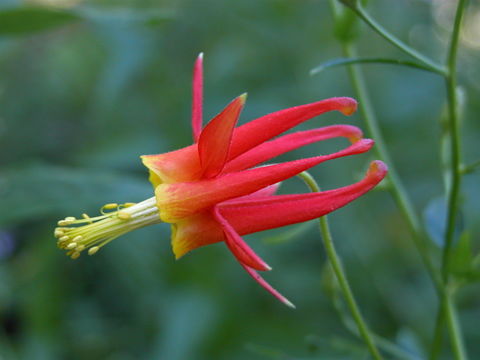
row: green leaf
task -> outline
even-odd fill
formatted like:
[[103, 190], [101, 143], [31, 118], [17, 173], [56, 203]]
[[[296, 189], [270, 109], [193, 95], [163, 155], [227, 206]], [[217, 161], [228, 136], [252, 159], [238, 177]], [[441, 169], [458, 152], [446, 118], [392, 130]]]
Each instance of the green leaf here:
[[361, 64], [385, 64], [396, 65], [415, 68], [418, 69], [431, 72], [437, 72], [436, 70], [429, 67], [428, 66], [411, 61], [399, 59], [382, 58], [372, 57], [373, 58], [365, 57], [357, 57], [353, 58], [338, 58], [325, 62], [310, 70], [310, 75], [315, 75], [329, 68], [348, 65]]
[[359, 0], [339, 0], [342, 4], [350, 8], [356, 9], [355, 8], [358, 6]]
[[171, 10], [165, 9], [142, 9], [142, 10], [127, 8], [118, 8], [112, 9], [97, 7], [86, 7], [78, 10], [78, 14], [82, 17], [91, 21], [101, 23], [119, 23], [126, 24], [124, 23], [138, 24], [146, 26], [157, 26], [161, 25], [166, 21], [171, 20], [175, 17], [175, 13]]
[[480, 268], [478, 270], [477, 257], [474, 257], [471, 246], [471, 237], [469, 232], [464, 232], [460, 238], [458, 243], [453, 250], [450, 261], [450, 273], [454, 275], [459, 280], [468, 283], [480, 281]]
[[69, 11], [63, 10], [54, 10], [46, 8], [26, 7], [19, 8], [13, 8], [0, 10], [0, 35], [19, 35], [33, 33], [59, 27], [80, 20], [80, 17]]
[[23, 221], [41, 218], [47, 216], [57, 216], [61, 217], [79, 215], [86, 211], [97, 211], [103, 204], [111, 202], [138, 202], [154, 195], [146, 176], [145, 179], [139, 179], [127, 174], [85, 169], [78, 169], [46, 165], [35, 164], [24, 167], [4, 170], [0, 175], [0, 192], [2, 201], [0, 203], [0, 225], [16, 223]]
[[450, 265], [451, 266], [450, 271], [455, 274], [460, 274], [465, 272], [470, 269], [473, 257], [472, 254], [470, 236], [469, 232], [464, 232], [460, 238], [459, 242], [453, 250], [452, 253]]

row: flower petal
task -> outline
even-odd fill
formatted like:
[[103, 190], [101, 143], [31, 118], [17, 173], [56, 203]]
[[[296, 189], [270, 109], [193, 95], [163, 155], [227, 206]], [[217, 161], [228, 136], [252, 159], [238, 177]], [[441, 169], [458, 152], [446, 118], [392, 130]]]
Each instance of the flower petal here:
[[227, 159], [231, 142], [233, 131], [241, 111], [245, 103], [246, 97], [245, 93], [231, 102], [223, 111], [210, 121], [208, 125], [204, 128], [199, 137], [198, 146], [199, 155], [204, 177], [209, 178], [214, 177], [222, 171]]
[[260, 144], [307, 120], [326, 112], [336, 110], [341, 112], [346, 115], [351, 115], [356, 109], [357, 103], [354, 99], [345, 97], [339, 97], [337, 98], [331, 98], [313, 103], [298, 106], [282, 110], [269, 114], [247, 123], [237, 128], [234, 133], [230, 153], [228, 159], [233, 159]]
[[[252, 121], [235, 129], [232, 138], [232, 143], [229, 150], [228, 160], [233, 159], [265, 141], [300, 123], [324, 112], [334, 110], [338, 110], [347, 115], [352, 114], [356, 107], [355, 100], [348, 98], [333, 98], [318, 102], [279, 111], [265, 116]], [[150, 170], [152, 183], [156, 186], [161, 183], [169, 183], [193, 181], [200, 179], [203, 176], [198, 157], [198, 144], [192, 145], [178, 150], [163, 154], [151, 155], [146, 155], [142, 156], [142, 161]]]
[[361, 130], [355, 126], [347, 125], [334, 125], [326, 127], [289, 134], [261, 144], [232, 160], [227, 163], [222, 171], [225, 173], [232, 172], [246, 169], [255, 166], [275, 157], [303, 146], [316, 142], [337, 137], [347, 137], [352, 143], [361, 139], [363, 135]]
[[234, 201], [240, 199], [246, 199], [264, 197], [268, 197], [274, 195], [278, 190], [281, 184], [280, 182], [266, 187], [247, 195], [235, 198]]
[[153, 155], [145, 155], [141, 156], [142, 163], [150, 170], [150, 180], [154, 188], [163, 183], [170, 183], [194, 181], [200, 179], [202, 175], [202, 170], [199, 158], [197, 144], [195, 144], [190, 146], [166, 153]]
[[212, 211], [208, 210], [203, 212], [198, 213], [187, 218], [183, 219], [172, 225], [172, 232], [171, 241], [172, 249], [175, 255], [176, 259], [178, 259], [190, 251], [199, 247], [222, 241], [224, 241], [225, 236], [221, 227], [214, 217]]
[[295, 305], [288, 300], [287, 298], [282, 295], [268, 283], [253, 269], [241, 263], [242, 266], [252, 278], [271, 294], [283, 303], [289, 307], [294, 308], [295, 308]]
[[345, 156], [367, 152], [373, 145], [373, 140], [363, 139], [342, 150], [332, 154], [314, 157], [261, 167], [243, 171], [227, 174], [217, 178], [185, 183], [167, 184], [160, 184], [155, 190], [156, 199], [162, 221], [167, 222], [174, 222], [227, 200], [250, 194], [263, 188], [289, 178], [325, 161]]
[[197, 143], [202, 129], [203, 117], [203, 53], [200, 53], [194, 65], [192, 91], [192, 123], [193, 139]]
[[267, 198], [250, 199], [225, 202], [219, 206], [224, 217], [238, 233], [242, 235], [279, 227], [310, 220], [327, 214], [349, 203], [370, 190], [378, 184], [387, 175], [387, 167], [382, 161], [373, 161], [364, 179], [354, 184], [337, 189], [315, 193], [271, 196]]
[[249, 246], [238, 234], [233, 228], [225, 219], [220, 212], [218, 208], [214, 208], [214, 214], [215, 218], [222, 227], [223, 231], [225, 235], [225, 241], [227, 245], [230, 250], [240, 263], [256, 270], [265, 271], [271, 270], [271, 267], [252, 250]]

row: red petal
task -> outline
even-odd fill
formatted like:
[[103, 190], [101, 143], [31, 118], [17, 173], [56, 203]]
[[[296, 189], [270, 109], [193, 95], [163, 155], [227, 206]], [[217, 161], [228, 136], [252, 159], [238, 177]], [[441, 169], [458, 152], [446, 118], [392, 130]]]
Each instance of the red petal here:
[[277, 183], [272, 185], [268, 186], [250, 194], [233, 199], [233, 201], [235, 201], [239, 199], [246, 199], [264, 197], [268, 197], [273, 195], [277, 192], [279, 187], [280, 187], [281, 183]]
[[260, 144], [307, 120], [326, 112], [330, 111], [337, 110], [346, 115], [352, 114], [356, 109], [357, 103], [354, 99], [343, 97], [332, 98], [309, 104], [294, 107], [282, 110], [269, 114], [247, 123], [236, 129], [233, 136], [229, 159], [233, 159]]
[[198, 146], [200, 161], [203, 171], [203, 176], [207, 178], [213, 177], [217, 175], [222, 171], [227, 159], [231, 142], [233, 131], [241, 111], [245, 103], [246, 97], [245, 93], [231, 102], [223, 111], [210, 121], [208, 125], [204, 128], [199, 137]]
[[367, 152], [373, 145], [373, 140], [363, 139], [334, 154], [320, 156], [271, 165], [228, 174], [217, 178], [188, 183], [160, 184], [155, 191], [156, 197], [161, 219], [165, 222], [175, 222], [182, 218], [203, 210], [221, 202], [238, 197], [250, 194], [261, 189], [289, 178], [325, 161], [345, 156]]
[[222, 214], [235, 230], [242, 235], [306, 221], [322, 216], [344, 206], [375, 187], [387, 175], [387, 167], [382, 161], [373, 161], [364, 179], [354, 184], [338, 189], [315, 193], [272, 196], [268, 198], [251, 199], [226, 202], [220, 205]]
[[203, 53], [200, 53], [196, 61], [194, 66], [193, 77], [193, 81], [192, 108], [192, 124], [193, 138], [196, 143], [200, 135], [202, 129], [203, 107]]
[[200, 179], [202, 175], [202, 170], [199, 158], [197, 144], [190, 146], [166, 153], [153, 155], [145, 155], [141, 156], [143, 164], [150, 170], [152, 183], [155, 187], [162, 183], [172, 183], [194, 181]]
[[254, 166], [287, 152], [312, 143], [336, 137], [345, 137], [351, 140], [351, 142], [355, 142], [362, 138], [363, 135], [360, 129], [354, 126], [346, 125], [334, 125], [326, 127], [305, 131], [289, 134], [261, 144], [234, 159], [226, 164], [223, 170], [224, 173], [232, 172], [246, 169]]
[[256, 281], [265, 289], [284, 304], [292, 308], [295, 308], [295, 305], [288, 300], [287, 298], [282, 295], [262, 278], [255, 270], [243, 264], [241, 264], [250, 276]]
[[226, 238], [225, 241], [230, 250], [240, 263], [250, 267], [254, 269], [262, 271], [266, 271], [271, 270], [271, 267], [252, 250], [249, 246], [238, 234], [232, 227], [224, 218], [221, 214], [217, 207], [214, 211], [215, 218], [222, 227], [224, 233]]

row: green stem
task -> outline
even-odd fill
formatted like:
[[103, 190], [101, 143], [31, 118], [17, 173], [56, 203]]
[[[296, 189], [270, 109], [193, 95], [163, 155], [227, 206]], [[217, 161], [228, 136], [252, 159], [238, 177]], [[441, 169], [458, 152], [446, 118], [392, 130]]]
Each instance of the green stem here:
[[[377, 360], [381, 360], [382, 358], [376, 346], [372, 336], [365, 322], [357, 304], [338, 255], [335, 248], [329, 227], [327, 217], [324, 216], [319, 218], [319, 225], [327, 255], [337, 279], [338, 282], [354, 320], [357, 325], [360, 334], [367, 346], [373, 358]], [[302, 179], [310, 188], [312, 192], [319, 192], [320, 188], [314, 179], [310, 174], [304, 172], [299, 175]]]
[[354, 58], [346, 58], [334, 59], [330, 61], [324, 63], [314, 68], [310, 71], [310, 75], [314, 75], [325, 70], [329, 68], [340, 66], [350, 65], [357, 64], [386, 64], [404, 66], [426, 71], [432, 72], [431, 68], [422, 64], [411, 61], [399, 59], [383, 58], [376, 57], [368, 58], [363, 58], [358, 57]]
[[456, 91], [457, 85], [456, 63], [459, 35], [461, 22], [465, 8], [466, 0], [459, 0], [455, 20], [452, 36], [447, 58], [448, 74], [445, 79], [447, 90], [448, 107], [449, 117], [448, 126], [450, 141], [450, 182], [451, 186], [449, 190], [448, 198], [447, 227], [445, 235], [445, 241], [442, 266], [442, 277], [444, 281], [448, 281], [449, 267], [449, 257], [453, 242], [455, 231], [455, 223], [459, 205], [459, 192], [461, 184], [462, 173], [461, 164], [461, 150], [458, 111], [458, 104]]
[[480, 169], [480, 160], [478, 160], [474, 162], [463, 167], [462, 168], [462, 174], [469, 174], [475, 172], [479, 167]]
[[[420, 222], [407, 193], [398, 175], [379, 127], [361, 71], [354, 65], [348, 67], [349, 76], [357, 98], [359, 102], [359, 110], [369, 132], [376, 144], [374, 149], [381, 160], [388, 164], [389, 168], [389, 173], [388, 178], [391, 185], [389, 189], [395, 201], [406, 221], [415, 245], [428, 272], [437, 290], [441, 288], [441, 282], [430, 258], [428, 254], [428, 248], [425, 241], [426, 237]], [[344, 56], [351, 57], [356, 56], [354, 46], [348, 43], [343, 43], [342, 48]]]
[[463, 337], [460, 325], [458, 319], [456, 311], [455, 306], [452, 299], [453, 297], [451, 293], [446, 290], [445, 298], [444, 311], [446, 314], [446, 318], [448, 330], [451, 338], [451, 344], [454, 357], [457, 360], [465, 360], [468, 358], [463, 341]]
[[443, 326], [445, 319], [443, 308], [444, 308], [444, 303], [443, 298], [440, 301], [439, 307], [437, 313], [435, 324], [434, 333], [429, 356], [428, 360], [433, 360], [437, 359], [440, 354], [442, 349], [443, 339]]
[[[457, 6], [454, 24], [449, 47], [447, 54], [447, 72], [445, 79], [447, 91], [448, 111], [449, 115], [448, 128], [448, 135], [450, 138], [450, 187], [448, 191], [447, 216], [447, 224], [445, 234], [445, 240], [443, 250], [441, 271], [445, 289], [442, 293], [439, 310], [437, 316], [436, 327], [442, 327], [443, 323], [442, 319], [445, 318], [450, 337], [453, 354], [456, 360], [462, 360], [467, 359], [463, 338], [456, 314], [452, 291], [448, 291], [450, 263], [450, 259], [455, 235], [455, 226], [457, 215], [459, 208], [459, 197], [462, 177], [461, 154], [461, 147], [458, 110], [457, 87], [457, 72], [456, 68], [458, 47], [461, 24], [466, 6], [467, 0], [459, 0]], [[436, 328], [435, 333], [440, 332]]]
[[424, 64], [433, 71], [443, 75], [447, 74], [445, 68], [437, 64], [433, 61], [416, 50], [407, 45], [385, 29], [385, 28], [375, 21], [362, 6], [360, 0], [357, 5], [351, 9], [360, 17], [360, 18], [376, 32], [385, 39], [393, 45], [402, 51], [416, 59]]

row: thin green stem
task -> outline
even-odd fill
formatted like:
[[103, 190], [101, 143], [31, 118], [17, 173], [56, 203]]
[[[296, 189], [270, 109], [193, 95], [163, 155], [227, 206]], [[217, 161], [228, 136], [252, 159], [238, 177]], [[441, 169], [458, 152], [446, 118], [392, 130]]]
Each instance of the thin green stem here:
[[463, 337], [457, 314], [453, 301], [453, 297], [448, 290], [445, 296], [444, 312], [446, 313], [446, 318], [448, 330], [451, 338], [451, 344], [454, 357], [457, 360], [465, 360], [468, 358], [463, 341]]
[[354, 58], [346, 58], [334, 59], [321, 64], [310, 71], [310, 75], [314, 75], [325, 70], [333, 67], [356, 64], [385, 64], [403, 66], [431, 72], [435, 72], [429, 67], [423, 64], [411, 61], [399, 59], [383, 58], [375, 57], [369, 58], [365, 58], [358, 57]]
[[480, 169], [480, 160], [478, 160], [470, 164], [466, 165], [461, 169], [463, 175], [468, 174], [475, 172], [479, 167]]
[[445, 235], [445, 241], [442, 266], [442, 277], [444, 281], [448, 281], [449, 267], [449, 259], [454, 237], [456, 216], [458, 212], [459, 202], [459, 192], [461, 184], [462, 173], [461, 164], [461, 146], [459, 125], [458, 112], [458, 104], [456, 91], [457, 85], [457, 80], [456, 61], [458, 48], [458, 44], [461, 22], [466, 4], [466, 0], [459, 0], [449, 49], [447, 58], [448, 74], [445, 80], [446, 82], [449, 118], [448, 126], [450, 141], [450, 183], [451, 185], [449, 191], [448, 198], [447, 227]]
[[[332, 267], [348, 307], [357, 326], [360, 334], [367, 346], [373, 358], [377, 360], [381, 360], [382, 357], [376, 346], [372, 336], [365, 322], [357, 304], [347, 278], [339, 257], [336, 251], [331, 233], [329, 227], [327, 217], [325, 216], [319, 218], [319, 225], [327, 255]], [[312, 192], [319, 192], [320, 188], [314, 179], [310, 174], [304, 172], [299, 175], [302, 179], [310, 188]]]
[[[456, 90], [457, 84], [456, 65], [460, 28], [467, 0], [459, 0], [455, 17], [454, 27], [449, 47], [446, 66], [440, 66], [425, 56], [401, 41], [376, 22], [365, 10], [359, 0], [350, 6], [356, 14], [374, 30], [397, 48], [421, 62], [443, 76], [446, 81], [449, 116], [450, 158], [450, 186], [448, 193], [447, 227], [445, 235], [445, 243], [442, 256], [442, 266], [440, 276], [432, 265], [428, 252], [427, 244], [423, 241], [425, 237], [424, 230], [420, 225], [412, 206], [394, 170], [388, 153], [378, 128], [373, 111], [366, 95], [366, 88], [360, 73], [355, 66], [350, 66], [350, 74], [354, 88], [360, 101], [360, 109], [365, 119], [372, 136], [376, 139], [378, 153], [381, 159], [389, 163], [391, 169], [390, 173], [391, 189], [399, 207], [405, 217], [414, 237], [415, 243], [434, 283], [440, 300], [440, 304], [436, 323], [435, 334], [432, 348], [431, 359], [435, 359], [441, 350], [441, 340], [443, 324], [446, 320], [455, 359], [460, 360], [466, 359], [466, 354], [461, 333], [452, 299], [453, 294], [447, 290], [449, 277], [449, 263], [455, 232], [455, 223], [459, 205], [459, 197], [462, 174], [466, 172], [461, 166], [461, 156], [458, 114], [458, 102]], [[355, 55], [354, 50], [350, 44], [343, 42], [344, 55], [351, 57]], [[330, 0], [334, 14], [338, 16], [338, 7]]]
[[356, 6], [351, 9], [356, 12], [360, 18], [376, 32], [385, 39], [393, 45], [402, 51], [416, 59], [424, 64], [433, 71], [445, 75], [446, 73], [445, 68], [437, 64], [433, 61], [424, 55], [420, 53], [403, 42], [389, 32], [381, 25], [374, 20], [363, 7], [359, 1]]
[[[348, 73], [357, 98], [359, 101], [359, 110], [370, 134], [376, 143], [374, 149], [380, 159], [388, 164], [389, 168], [389, 173], [388, 178], [390, 182], [389, 189], [395, 201], [406, 221], [418, 252], [437, 290], [441, 288], [441, 282], [430, 258], [428, 252], [428, 248], [425, 241], [426, 236], [410, 199], [397, 173], [377, 121], [364, 80], [363, 75], [357, 66], [348, 66]], [[356, 57], [355, 47], [352, 44], [344, 43], [342, 46], [343, 55], [349, 57]]]
[[434, 333], [433, 338], [430, 349], [429, 360], [433, 360], [437, 359], [440, 354], [442, 349], [443, 339], [443, 325], [445, 320], [443, 311], [444, 305], [443, 297], [440, 302], [435, 323]]
[[[447, 73], [445, 77], [447, 92], [448, 111], [449, 115], [448, 128], [448, 135], [450, 139], [450, 186], [448, 193], [447, 213], [445, 237], [442, 258], [442, 263], [441, 272], [445, 290], [442, 293], [439, 310], [437, 314], [436, 326], [442, 328], [443, 324], [442, 318], [446, 318], [445, 319], [450, 337], [453, 354], [456, 360], [463, 360], [467, 359], [463, 338], [457, 317], [452, 292], [448, 290], [450, 270], [450, 260], [455, 234], [455, 225], [459, 208], [459, 199], [462, 176], [461, 155], [461, 147], [458, 104], [457, 93], [457, 57], [458, 47], [461, 25], [467, 2], [467, 0], [459, 0], [457, 6], [454, 24], [449, 47], [447, 54]], [[434, 333], [441, 332], [437, 328]]]

